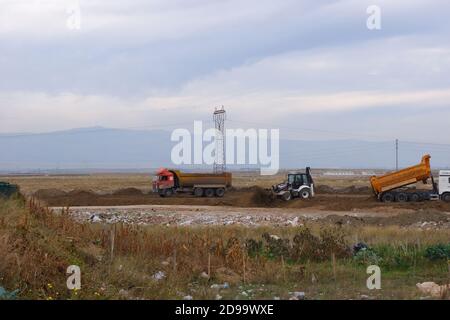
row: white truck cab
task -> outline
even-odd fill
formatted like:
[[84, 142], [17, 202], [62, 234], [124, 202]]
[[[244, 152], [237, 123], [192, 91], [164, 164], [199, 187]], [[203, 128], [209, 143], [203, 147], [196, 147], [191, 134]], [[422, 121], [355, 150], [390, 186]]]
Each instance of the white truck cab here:
[[450, 170], [441, 170], [439, 174], [439, 194], [442, 200], [447, 201], [445, 202], [450, 202]]

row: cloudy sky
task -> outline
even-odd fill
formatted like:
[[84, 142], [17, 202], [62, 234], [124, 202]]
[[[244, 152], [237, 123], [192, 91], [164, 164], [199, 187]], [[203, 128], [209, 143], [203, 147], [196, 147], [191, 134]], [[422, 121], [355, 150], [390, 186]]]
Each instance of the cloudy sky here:
[[[235, 126], [279, 127], [297, 138], [366, 138], [383, 140], [397, 138], [413, 141], [450, 143], [450, 1], [443, 0], [180, 0], [0, 0], [0, 133], [23, 132], [43, 132], [73, 128], [97, 126], [124, 128], [148, 128], [188, 123], [194, 120], [208, 119], [215, 106], [224, 105], [228, 112], [229, 124]], [[381, 30], [368, 30], [366, 23], [368, 17], [367, 8], [374, 3], [381, 8]]]

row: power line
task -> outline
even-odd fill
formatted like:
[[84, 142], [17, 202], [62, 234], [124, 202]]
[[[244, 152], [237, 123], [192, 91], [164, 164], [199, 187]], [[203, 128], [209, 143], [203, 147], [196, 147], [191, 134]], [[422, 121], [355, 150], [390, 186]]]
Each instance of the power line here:
[[[259, 125], [269, 127], [275, 127], [288, 130], [299, 131], [315, 132], [320, 133], [327, 133], [329, 134], [360, 137], [368, 137], [386, 140], [393, 140], [385, 136], [371, 134], [350, 132], [337, 131], [318, 129], [299, 127], [291, 127], [282, 125], [262, 123], [248, 121], [244, 121], [228, 119], [229, 122], [241, 123], [245, 123], [255, 125]], [[402, 143], [429, 145], [439, 146], [446, 147], [450, 148], [450, 144], [438, 143], [431, 142], [409, 141], [403, 141], [402, 139]]]

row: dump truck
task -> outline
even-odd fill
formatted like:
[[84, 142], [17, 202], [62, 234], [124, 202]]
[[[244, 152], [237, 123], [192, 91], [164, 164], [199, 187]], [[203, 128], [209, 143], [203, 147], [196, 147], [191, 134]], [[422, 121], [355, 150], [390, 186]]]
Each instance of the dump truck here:
[[279, 184], [272, 186], [271, 192], [274, 197], [280, 198], [286, 201], [289, 201], [294, 198], [307, 199], [314, 197], [314, 181], [312, 177], [310, 167], [307, 167], [305, 172], [289, 172], [285, 181]]
[[19, 187], [16, 185], [5, 182], [0, 182], [0, 197], [8, 198], [14, 195], [19, 193]]
[[[373, 176], [370, 180], [373, 191], [377, 198], [383, 202], [417, 202], [427, 200], [442, 200], [450, 203], [450, 171], [441, 170], [439, 174], [439, 184], [436, 183], [431, 170], [430, 161], [431, 155], [424, 155], [420, 164], [381, 176]], [[431, 180], [432, 186], [432, 190], [419, 190], [415, 188], [406, 188], [420, 181], [426, 184]]]
[[226, 189], [232, 186], [232, 174], [227, 172], [221, 173], [188, 173], [177, 170], [171, 170], [163, 168], [158, 170], [153, 180], [153, 192], [158, 193], [162, 197], [168, 197], [178, 193], [191, 193], [198, 197], [223, 197], [226, 191]]

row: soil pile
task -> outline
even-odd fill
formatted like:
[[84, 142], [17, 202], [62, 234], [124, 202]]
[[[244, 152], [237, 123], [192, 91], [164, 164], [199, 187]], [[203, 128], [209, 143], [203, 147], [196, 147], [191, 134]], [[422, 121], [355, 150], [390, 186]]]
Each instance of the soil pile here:
[[142, 190], [135, 188], [123, 188], [125, 189], [120, 189], [114, 192], [113, 191], [113, 195], [118, 196], [140, 196], [144, 195], [144, 192]]
[[253, 189], [253, 194], [251, 197], [251, 203], [255, 206], [264, 206], [268, 207], [273, 206], [276, 201], [276, 198], [271, 195], [270, 191], [264, 189], [259, 187], [257, 187]]
[[59, 197], [68, 195], [67, 194], [67, 193], [61, 190], [57, 189], [41, 189], [37, 191], [34, 194], [35, 197], [42, 199], [54, 197]]

